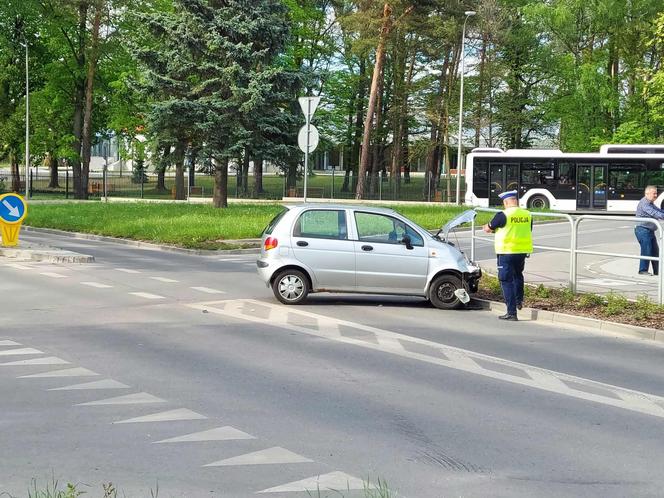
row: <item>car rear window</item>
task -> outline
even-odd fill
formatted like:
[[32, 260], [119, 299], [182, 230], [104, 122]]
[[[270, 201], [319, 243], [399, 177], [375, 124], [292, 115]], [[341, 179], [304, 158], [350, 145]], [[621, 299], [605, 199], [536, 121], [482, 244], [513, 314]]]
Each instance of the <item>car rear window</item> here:
[[267, 235], [271, 234], [275, 227], [278, 223], [281, 218], [289, 211], [288, 209], [284, 209], [271, 220], [266, 227], [263, 232], [263, 234], [267, 234]]

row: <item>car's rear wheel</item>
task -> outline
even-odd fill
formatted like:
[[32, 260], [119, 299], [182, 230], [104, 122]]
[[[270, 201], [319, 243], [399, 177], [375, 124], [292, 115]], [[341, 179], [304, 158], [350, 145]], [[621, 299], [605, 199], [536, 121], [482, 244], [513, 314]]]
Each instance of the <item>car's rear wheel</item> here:
[[288, 269], [279, 273], [274, 280], [272, 286], [273, 292], [275, 296], [281, 303], [290, 305], [299, 304], [305, 300], [309, 292], [309, 286], [308, 279], [302, 271], [292, 269]]
[[463, 305], [459, 298], [455, 295], [455, 291], [462, 288], [462, 282], [460, 278], [454, 275], [448, 274], [447, 274], [436, 277], [433, 281], [430, 287], [429, 294], [429, 299], [436, 308], [443, 309], [455, 309]]

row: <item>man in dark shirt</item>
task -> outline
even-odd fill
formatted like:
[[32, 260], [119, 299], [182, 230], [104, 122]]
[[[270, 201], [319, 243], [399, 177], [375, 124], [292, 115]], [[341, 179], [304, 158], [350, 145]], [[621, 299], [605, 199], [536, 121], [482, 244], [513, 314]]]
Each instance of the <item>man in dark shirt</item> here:
[[[655, 234], [656, 228], [656, 224], [643, 222], [635, 226], [635, 234], [641, 249], [640, 256], [659, 257], [659, 248]], [[664, 210], [658, 208], [653, 204], [658, 195], [656, 186], [648, 185], [645, 190], [644, 196], [638, 204], [636, 212], [636, 217], [645, 218], [664, 219]], [[650, 275], [648, 270], [651, 262], [654, 275], [658, 275], [659, 269], [658, 261], [645, 260], [640, 260], [639, 271], [639, 275]]]

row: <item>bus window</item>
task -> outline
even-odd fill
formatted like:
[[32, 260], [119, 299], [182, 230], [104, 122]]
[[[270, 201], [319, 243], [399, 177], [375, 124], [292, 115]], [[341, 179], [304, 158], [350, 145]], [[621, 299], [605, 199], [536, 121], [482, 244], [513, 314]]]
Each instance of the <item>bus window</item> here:
[[558, 185], [574, 185], [576, 181], [576, 164], [568, 162], [560, 162], [558, 165]]
[[611, 164], [609, 170], [609, 191], [611, 198], [618, 199], [634, 200], [640, 197], [645, 186], [645, 164]]
[[660, 160], [655, 161], [649, 161], [649, 162], [646, 174], [645, 183], [647, 185], [664, 186], [664, 163]]
[[521, 183], [528, 185], [539, 185], [544, 186], [552, 184], [554, 181], [554, 171], [552, 167], [549, 163], [527, 163], [523, 162], [521, 170]]
[[488, 162], [485, 160], [478, 160], [476, 157], [473, 162], [473, 193], [478, 197], [488, 197], [489, 188], [488, 175]]

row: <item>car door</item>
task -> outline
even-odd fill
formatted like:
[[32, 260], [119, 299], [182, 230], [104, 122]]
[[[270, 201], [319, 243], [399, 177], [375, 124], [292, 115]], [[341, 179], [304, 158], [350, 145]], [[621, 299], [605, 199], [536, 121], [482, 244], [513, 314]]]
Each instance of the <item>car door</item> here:
[[347, 220], [346, 209], [320, 209], [312, 208], [302, 212], [297, 219], [293, 228], [291, 245], [295, 258], [301, 262], [312, 271], [314, 280], [314, 290], [328, 290], [355, 291], [355, 266], [354, 243], [348, 239]]
[[[386, 214], [356, 211], [353, 216], [358, 239], [355, 243], [356, 269], [356, 285], [359, 292], [367, 292], [421, 295], [425, 289], [428, 267], [428, 252], [424, 238], [414, 229], [402, 220]], [[411, 248], [402, 242], [406, 234], [411, 240]]]

